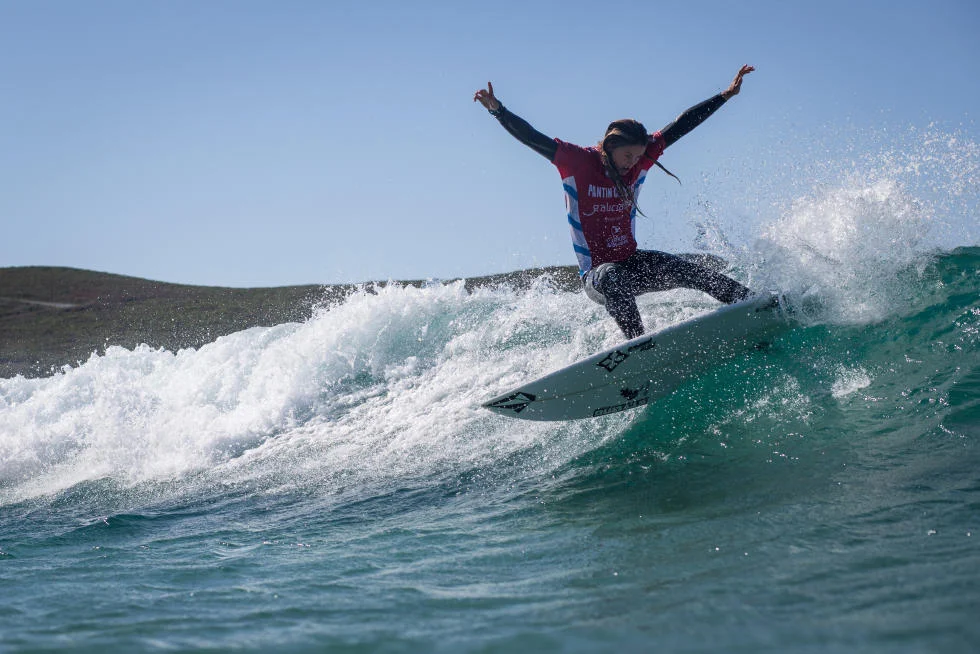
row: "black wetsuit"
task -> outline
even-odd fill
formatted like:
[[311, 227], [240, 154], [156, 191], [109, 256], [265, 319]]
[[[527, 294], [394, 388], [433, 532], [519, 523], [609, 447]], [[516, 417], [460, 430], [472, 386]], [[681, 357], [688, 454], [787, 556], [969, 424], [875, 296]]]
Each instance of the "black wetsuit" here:
[[[634, 338], [643, 334], [644, 329], [635, 298], [639, 294], [676, 288], [693, 288], [707, 293], [722, 302], [730, 303], [743, 299], [752, 293], [748, 288], [720, 273], [664, 252], [638, 250], [622, 261], [601, 264], [586, 272], [582, 279], [589, 297], [604, 304], [627, 338]], [[523, 143], [553, 163], [559, 144], [535, 129], [526, 121], [508, 110], [501, 104], [498, 110], [491, 112], [508, 132]], [[668, 147], [698, 126], [724, 104], [725, 99], [719, 94], [687, 110], [660, 131]]]

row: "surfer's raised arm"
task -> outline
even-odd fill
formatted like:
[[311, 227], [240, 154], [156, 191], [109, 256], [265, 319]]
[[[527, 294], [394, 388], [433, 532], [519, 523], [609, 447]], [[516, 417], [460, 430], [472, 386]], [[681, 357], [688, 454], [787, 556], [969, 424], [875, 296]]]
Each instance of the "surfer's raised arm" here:
[[553, 161], [558, 147], [555, 141], [533, 128], [528, 122], [506, 109], [494, 95], [492, 83], [488, 82], [487, 88], [479, 90], [474, 94], [474, 101], [480, 102], [500, 123], [509, 133], [536, 152], [542, 155], [549, 161]]
[[695, 106], [688, 109], [678, 116], [675, 120], [660, 131], [665, 141], [665, 147], [668, 147], [699, 125], [716, 111], [729, 99], [740, 92], [742, 82], [745, 75], [754, 71], [754, 67], [747, 65], [743, 65], [728, 88], [724, 91]]

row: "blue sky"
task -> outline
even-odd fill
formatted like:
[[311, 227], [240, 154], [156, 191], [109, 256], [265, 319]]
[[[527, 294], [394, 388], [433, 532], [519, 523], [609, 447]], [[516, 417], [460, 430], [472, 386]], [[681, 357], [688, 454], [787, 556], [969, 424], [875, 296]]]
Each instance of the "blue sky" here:
[[0, 1], [0, 216], [0, 266], [37, 265], [71, 266], [183, 283], [246, 286], [471, 276], [537, 265], [574, 264], [558, 174], [550, 164], [512, 139], [471, 98], [490, 79], [501, 101], [546, 134], [585, 145], [596, 142], [611, 119], [634, 116], [653, 130], [671, 121], [679, 112], [725, 88], [741, 63], [756, 65], [740, 95], [666, 153], [662, 161], [685, 181], [682, 187], [663, 175], [651, 176], [639, 201], [650, 220], [639, 227], [642, 248], [690, 249], [692, 212], [709, 199], [719, 221], [734, 220], [724, 203], [759, 161], [777, 160], [803, 168], [835, 139], [842, 154], [859, 146], [851, 134], [908, 130], [936, 123], [979, 141], [980, 4], [973, 2], [640, 2], [460, 1], [408, 2], [102, 1]]

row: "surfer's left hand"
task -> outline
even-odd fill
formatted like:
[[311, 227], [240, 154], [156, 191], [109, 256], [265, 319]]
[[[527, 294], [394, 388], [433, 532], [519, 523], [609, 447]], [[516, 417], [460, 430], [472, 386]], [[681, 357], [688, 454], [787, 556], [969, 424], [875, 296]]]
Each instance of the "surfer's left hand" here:
[[743, 65], [738, 72], [729, 87], [721, 94], [725, 100], [739, 93], [744, 76], [754, 71], [755, 67], [748, 65]]

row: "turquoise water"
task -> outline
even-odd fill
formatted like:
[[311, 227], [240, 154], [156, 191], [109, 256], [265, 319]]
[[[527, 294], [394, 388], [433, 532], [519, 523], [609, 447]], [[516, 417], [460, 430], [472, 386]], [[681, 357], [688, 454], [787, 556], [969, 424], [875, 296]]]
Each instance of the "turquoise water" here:
[[[0, 651], [263, 650], [369, 652], [433, 651], [972, 652], [980, 638], [980, 249], [914, 240], [934, 214], [895, 185], [877, 184], [818, 194], [789, 211], [750, 247], [723, 251], [754, 286], [783, 289], [796, 307], [797, 324], [769, 349], [725, 363], [647, 409], [564, 424], [519, 422], [482, 411], [478, 403], [517, 384], [618, 342], [613, 322], [581, 294], [561, 293], [541, 279], [526, 293], [502, 288], [467, 293], [459, 284], [362, 292], [302, 323], [252, 329], [185, 352], [116, 348], [46, 379], [0, 379]], [[688, 290], [643, 297], [641, 307], [650, 328], [664, 327], [715, 307], [709, 298]]]

